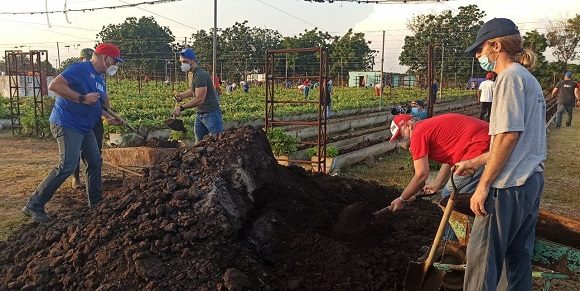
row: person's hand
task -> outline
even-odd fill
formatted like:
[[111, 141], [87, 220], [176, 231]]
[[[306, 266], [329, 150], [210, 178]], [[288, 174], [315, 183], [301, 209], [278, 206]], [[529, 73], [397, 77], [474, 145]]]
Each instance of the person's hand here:
[[391, 202], [390, 210], [393, 212], [395, 212], [403, 208], [405, 204], [405, 202], [399, 197], [395, 199]]
[[487, 211], [486, 211], [484, 206], [486, 200], [489, 193], [489, 187], [481, 187], [478, 185], [475, 192], [472, 196], [470, 200], [470, 208], [476, 215], [477, 216], [483, 216], [487, 215]]
[[85, 95], [85, 99], [83, 103], [84, 104], [92, 105], [97, 103], [98, 101], [99, 103], [100, 95], [100, 94], [96, 92], [93, 92]]
[[434, 186], [436, 185], [428, 184], [424, 186], [423, 189], [424, 190], [426, 194], [432, 194], [438, 191], [440, 189], [437, 187]]
[[454, 167], [454, 174], [460, 176], [470, 176], [474, 174], [476, 169], [474, 163], [470, 160], [465, 160], [467, 161], [462, 161], [455, 164]]
[[176, 89], [175, 91], [174, 89], [173, 94], [175, 101], [180, 102], [184, 99], [180, 97], [179, 98], [179, 93]]
[[108, 124], [113, 125], [122, 125], [123, 123], [123, 121], [119, 119], [115, 118], [108, 118], [107, 121]]
[[181, 106], [177, 106], [174, 110], [173, 113], [173, 117], [175, 118], [180, 116], [181, 112]]
[[580, 107], [580, 101], [579, 99], [576, 103], [576, 107]]

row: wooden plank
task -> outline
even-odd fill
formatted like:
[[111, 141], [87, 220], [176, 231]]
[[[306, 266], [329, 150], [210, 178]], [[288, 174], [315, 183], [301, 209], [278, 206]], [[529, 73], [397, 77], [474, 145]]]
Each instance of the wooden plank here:
[[536, 236], [554, 242], [575, 248], [580, 250], [580, 222], [573, 220], [569, 218], [552, 213], [542, 209], [540, 209], [538, 220], [536, 227]]
[[158, 164], [178, 150], [177, 148], [161, 148], [139, 147], [129, 147], [125, 148], [110, 148], [104, 149], [102, 154], [103, 160], [112, 165], [123, 167], [149, 167], [155, 164]]

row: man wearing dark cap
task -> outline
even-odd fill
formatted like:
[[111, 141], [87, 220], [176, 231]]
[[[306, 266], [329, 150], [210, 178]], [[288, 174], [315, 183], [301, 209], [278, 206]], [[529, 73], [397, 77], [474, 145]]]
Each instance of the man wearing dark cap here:
[[580, 90], [577, 88], [576, 83], [572, 79], [572, 73], [567, 71], [564, 75], [564, 80], [560, 81], [555, 87], [552, 92], [552, 98], [555, 98], [557, 95], [557, 109], [555, 121], [555, 127], [560, 129], [564, 111], [567, 112], [566, 126], [569, 127], [571, 126], [574, 104], [580, 102]]
[[493, 91], [493, 98], [489, 128], [491, 139], [490, 151], [474, 159], [457, 163], [458, 168], [455, 173], [461, 175], [466, 171], [485, 166], [482, 176], [470, 201], [470, 208], [476, 215], [467, 249], [467, 261], [464, 284], [465, 291], [497, 290], [505, 262], [505, 272], [507, 279], [507, 290], [532, 290], [531, 259], [535, 237], [535, 230], [544, 183], [543, 168], [547, 150], [545, 124], [546, 105], [541, 87], [536, 78], [527, 70], [534, 66], [536, 59], [534, 53], [522, 47], [523, 41], [517, 27], [511, 20], [503, 18], [495, 18], [482, 25], [477, 34], [476, 40], [465, 52], [475, 56], [483, 69], [497, 74]]
[[[44, 179], [30, 197], [22, 211], [36, 222], [45, 223], [51, 220], [45, 211], [45, 206], [59, 187], [73, 172], [78, 164], [80, 156], [87, 166], [87, 181], [86, 185], [89, 207], [95, 207], [102, 199], [102, 190], [101, 171], [102, 161], [93, 128], [102, 115], [102, 99], [106, 92], [103, 72], [113, 76], [117, 69], [116, 64], [123, 61], [120, 57], [120, 51], [117, 46], [107, 43], [98, 45], [90, 62], [81, 62], [70, 65], [66, 70], [55, 78], [49, 85], [49, 89], [57, 94], [56, 100], [49, 119], [51, 131], [58, 142], [60, 162]], [[118, 123], [117, 119], [109, 122]]]
[[223, 125], [222, 114], [213, 84], [210, 75], [204, 70], [199, 67], [195, 52], [189, 48], [185, 48], [180, 53], [181, 71], [188, 73], [189, 90], [182, 92], [175, 92], [175, 99], [180, 102], [185, 98], [194, 97], [190, 101], [175, 108], [173, 113], [176, 117], [180, 115], [183, 110], [190, 108], [197, 108], [194, 127], [196, 142], [202, 141], [203, 137], [209, 134], [216, 135], [223, 132]]

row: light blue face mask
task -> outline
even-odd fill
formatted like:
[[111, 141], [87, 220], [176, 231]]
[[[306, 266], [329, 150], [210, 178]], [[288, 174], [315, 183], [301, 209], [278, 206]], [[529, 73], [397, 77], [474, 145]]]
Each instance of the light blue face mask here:
[[417, 107], [412, 107], [411, 110], [411, 114], [415, 115], [419, 113], [419, 108]]
[[493, 71], [495, 67], [496, 63], [496, 61], [492, 62], [491, 63], [487, 55], [483, 55], [485, 56], [481, 56], [478, 60], [480, 64], [481, 67], [486, 71]]

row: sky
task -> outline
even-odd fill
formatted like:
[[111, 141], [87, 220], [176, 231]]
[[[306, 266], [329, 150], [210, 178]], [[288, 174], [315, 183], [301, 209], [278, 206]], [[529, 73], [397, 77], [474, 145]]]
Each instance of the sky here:
[[[580, 11], [580, 1], [560, 0], [488, 0], [482, 1], [456, 0], [418, 4], [368, 4], [346, 3], [313, 3], [300, 0], [218, 0], [218, 27], [225, 27], [248, 19], [248, 25], [276, 29], [283, 35], [294, 35], [315, 27], [335, 35], [342, 35], [350, 28], [365, 33], [367, 40], [371, 41], [371, 48], [378, 51], [376, 69], [380, 68], [380, 52], [382, 48], [382, 30], [386, 30], [384, 71], [404, 72], [406, 68], [399, 65], [398, 59], [405, 35], [409, 35], [406, 24], [413, 16], [429, 13], [438, 13], [448, 9], [457, 12], [458, 7], [475, 3], [480, 9], [486, 12], [485, 21], [498, 16], [512, 19], [519, 27], [522, 34], [535, 28], [543, 33], [550, 22], [572, 17]], [[213, 26], [213, 0], [186, 0], [154, 5], [146, 5], [135, 8], [123, 8], [78, 12], [49, 14], [48, 21], [46, 15], [11, 15], [4, 12], [36, 12], [45, 10], [45, 0], [33, 0], [17, 1], [1, 0], [0, 11], [0, 53], [4, 56], [4, 50], [17, 49], [25, 50], [44, 49], [49, 50], [49, 60], [55, 67], [59, 53], [61, 61], [79, 54], [80, 50], [85, 47], [94, 47], [97, 33], [106, 25], [122, 23], [127, 17], [153, 16], [160, 25], [168, 26], [178, 40], [189, 36], [198, 29], [208, 29]], [[128, 3], [136, 3], [151, 0], [46, 0], [49, 10], [63, 10], [65, 3], [68, 9], [90, 8], [122, 5]], [[546, 53], [547, 59], [552, 60], [550, 53]], [[59, 49], [57, 54], [57, 41]]]

